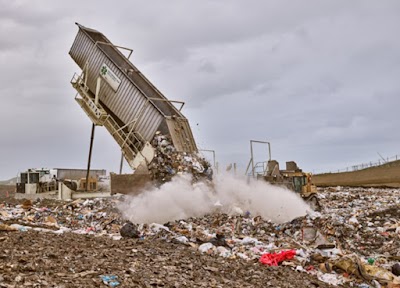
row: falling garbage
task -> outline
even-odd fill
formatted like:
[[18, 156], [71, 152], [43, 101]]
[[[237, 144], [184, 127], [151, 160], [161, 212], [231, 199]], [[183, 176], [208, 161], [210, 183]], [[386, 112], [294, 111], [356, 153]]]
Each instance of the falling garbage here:
[[179, 152], [175, 148], [171, 139], [167, 135], [163, 135], [158, 130], [151, 143], [156, 153], [154, 158], [148, 167], [154, 181], [159, 184], [169, 181], [176, 175], [190, 174], [194, 183], [200, 180], [212, 180], [213, 172], [211, 165], [206, 159], [199, 154], [195, 153]]

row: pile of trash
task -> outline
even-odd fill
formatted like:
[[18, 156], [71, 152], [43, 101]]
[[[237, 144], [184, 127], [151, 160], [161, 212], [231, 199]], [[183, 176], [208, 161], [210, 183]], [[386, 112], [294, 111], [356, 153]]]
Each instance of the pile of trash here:
[[239, 208], [231, 209], [232, 213], [226, 214], [217, 211], [201, 217], [193, 217], [165, 223], [133, 223], [125, 221], [116, 207], [123, 201], [125, 196], [117, 195], [107, 199], [77, 200], [70, 202], [55, 202], [50, 205], [44, 201], [34, 202], [26, 201], [19, 205], [1, 204], [0, 209], [0, 231], [18, 231], [23, 232], [31, 229], [44, 232], [59, 233], [68, 232], [98, 236], [108, 236], [115, 240], [133, 238], [145, 241], [157, 239], [169, 243], [177, 243], [210, 256], [228, 259], [240, 259], [257, 262], [261, 265], [290, 267], [294, 270], [313, 275], [320, 280], [333, 285], [350, 285], [354, 287], [400, 287], [400, 189], [381, 189], [349, 188], [336, 187], [320, 190], [319, 197], [323, 207], [321, 212], [310, 211], [304, 216], [279, 224]]
[[169, 136], [163, 135], [158, 131], [157, 131], [151, 143], [156, 152], [155, 158], [153, 159], [148, 168], [152, 176], [153, 180], [160, 184], [171, 180], [174, 175], [183, 174], [183, 173], [192, 175], [193, 182], [197, 182], [201, 179], [205, 179], [212, 180], [213, 171], [210, 163], [198, 154], [194, 153], [178, 152], [173, 145]]
[[42, 232], [49, 232], [57, 234], [61, 234], [67, 232], [71, 232], [79, 234], [87, 234], [99, 236], [105, 235], [119, 239], [121, 238], [119, 231], [123, 221], [120, 216], [119, 212], [115, 207], [117, 202], [119, 202], [118, 197], [108, 199], [102, 198], [87, 200], [79, 199], [69, 202], [42, 200], [39, 199], [35, 201], [27, 200], [23, 201], [22, 204], [13, 205], [5, 203], [0, 205], [0, 231], [19, 231], [24, 232], [30, 230]]
[[272, 266], [281, 265], [291, 267], [295, 270], [314, 275], [320, 280], [333, 285], [357, 284], [361, 287], [400, 287], [399, 269], [400, 253], [400, 189], [383, 189], [345, 188], [337, 187], [321, 190], [319, 195], [323, 208], [321, 212], [310, 211], [306, 216], [296, 218], [289, 222], [278, 224], [240, 209], [233, 209], [231, 214], [214, 213], [200, 217], [179, 220], [163, 224], [137, 225], [130, 223], [123, 227], [131, 227], [134, 237], [147, 237], [161, 239], [169, 242], [180, 243], [198, 251], [213, 256], [234, 259], [239, 258]]

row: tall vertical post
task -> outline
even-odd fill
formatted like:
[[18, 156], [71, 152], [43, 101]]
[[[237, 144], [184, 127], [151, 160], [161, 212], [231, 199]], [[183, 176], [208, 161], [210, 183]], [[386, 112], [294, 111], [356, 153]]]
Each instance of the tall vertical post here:
[[250, 149], [251, 157], [250, 161], [246, 170], [246, 174], [251, 164], [252, 172], [252, 176], [255, 177], [255, 167], [254, 160], [253, 147], [253, 143], [257, 143], [266, 144], [268, 145], [268, 160], [271, 161], [271, 147], [270, 142], [264, 141], [250, 140]]
[[122, 152], [121, 153], [120, 167], [119, 174], [122, 174], [123, 164], [123, 162], [124, 156]]
[[251, 161], [252, 173], [253, 178], [255, 176], [254, 171], [255, 167], [254, 169], [254, 160], [253, 151], [253, 147], [252, 145], [254, 141], [252, 139], [250, 142]]
[[92, 151], [94, 139], [95, 125], [96, 124], [92, 123], [91, 137], [90, 142], [90, 146], [88, 159], [88, 163], [86, 177], [86, 187], [85, 191], [89, 191], [88, 186], [89, 188], [89, 178], [91, 162]]

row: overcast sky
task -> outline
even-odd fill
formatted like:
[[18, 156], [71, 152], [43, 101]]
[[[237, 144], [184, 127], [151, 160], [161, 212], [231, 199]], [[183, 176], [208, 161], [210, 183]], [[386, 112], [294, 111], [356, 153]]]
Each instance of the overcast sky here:
[[[249, 139], [270, 141], [272, 145], [272, 156], [282, 163], [295, 159], [303, 169], [314, 172], [330, 170], [379, 159], [378, 152], [385, 157], [399, 154], [400, 58], [400, 1], [281, 0], [239, 1], [225, 0], [203, 1], [74, 1], [0, 0], [0, 96], [1, 102], [0, 125], [0, 179], [7, 179], [30, 167], [57, 167], [84, 168], [87, 164], [91, 123], [74, 99], [75, 93], [69, 82], [73, 74], [81, 71], [68, 54], [78, 29], [75, 22], [102, 32], [115, 44], [134, 48], [132, 61], [169, 99], [186, 101], [183, 114], [189, 119], [199, 148], [216, 150], [218, 160], [222, 166], [235, 161], [244, 169], [249, 159]], [[118, 172], [120, 157], [119, 148], [104, 128], [100, 126], [96, 131], [92, 163], [92, 167]], [[266, 147], [257, 146], [257, 160], [261, 161]]]

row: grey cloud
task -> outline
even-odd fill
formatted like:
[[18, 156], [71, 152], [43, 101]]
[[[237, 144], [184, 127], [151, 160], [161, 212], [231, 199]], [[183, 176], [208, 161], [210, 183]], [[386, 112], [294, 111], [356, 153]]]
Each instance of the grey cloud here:
[[[186, 101], [185, 112], [191, 123], [199, 147], [216, 150], [220, 163], [237, 161], [243, 169], [248, 159], [248, 140], [257, 138], [272, 141], [273, 155], [282, 161], [296, 159], [306, 170], [340, 168], [345, 164], [375, 157], [377, 151], [396, 155], [399, 139], [396, 132], [398, 124], [397, 109], [399, 105], [400, 41], [397, 35], [400, 7], [399, 1], [372, 2], [360, 1], [251, 1], [203, 1], [199, 2], [175, 1], [121, 1], [117, 3], [106, 1], [0, 1], [0, 97], [4, 113], [0, 113], [1, 151], [0, 158], [5, 165], [0, 166], [0, 179], [15, 176], [16, 170], [36, 166], [57, 166], [84, 167], [86, 163], [90, 128], [90, 122], [73, 99], [75, 93], [69, 83], [73, 73], [79, 70], [67, 54], [77, 31], [74, 21], [99, 30], [117, 44], [134, 48], [133, 63], [170, 99]], [[119, 148], [100, 126], [96, 131], [95, 151], [93, 157], [95, 167], [117, 170], [119, 162]]]
[[210, 73], [212, 74], [216, 72], [217, 71], [216, 67], [210, 62], [204, 61], [201, 63], [200, 64], [198, 70], [200, 72]]

